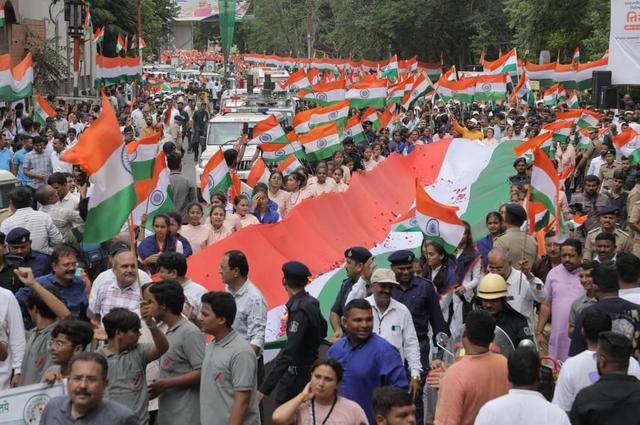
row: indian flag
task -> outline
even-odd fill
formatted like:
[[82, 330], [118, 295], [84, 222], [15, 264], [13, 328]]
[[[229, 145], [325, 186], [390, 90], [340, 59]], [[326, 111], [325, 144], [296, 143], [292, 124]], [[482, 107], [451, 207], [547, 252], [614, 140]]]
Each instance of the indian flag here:
[[285, 83], [284, 88], [287, 88], [292, 91], [295, 91], [307, 89], [312, 86], [307, 76], [307, 74], [304, 68], [301, 68], [291, 74]]
[[278, 166], [278, 170], [285, 176], [294, 173], [298, 169], [303, 166], [302, 164], [295, 155], [288, 155]]
[[514, 147], [514, 152], [517, 157], [520, 157], [524, 155], [528, 152], [532, 152], [538, 149], [543, 149], [548, 146], [551, 147], [551, 141], [553, 134], [551, 131], [544, 131], [538, 135], [523, 142]]
[[506, 73], [490, 75], [481, 75], [476, 77], [475, 91], [474, 100], [481, 100], [486, 102], [493, 101], [495, 102], [506, 99], [507, 87], [507, 82], [510, 76]]
[[420, 183], [416, 180], [416, 222], [423, 234], [425, 239], [435, 242], [443, 246], [446, 251], [451, 255], [456, 250], [465, 232], [465, 228], [464, 224], [457, 215], [458, 208], [454, 206], [444, 205], [436, 201], [430, 196], [429, 196]]
[[204, 199], [207, 203], [211, 202], [212, 195], [217, 192], [223, 192], [229, 188], [232, 183], [229, 169], [225, 161], [222, 149], [220, 149], [216, 154], [211, 157], [206, 166], [202, 174], [200, 185], [201, 192]]
[[108, 57], [96, 54], [96, 74], [95, 85], [96, 87], [113, 85], [140, 79], [142, 72], [141, 60], [139, 56], [133, 57]]
[[309, 119], [309, 125], [312, 129], [317, 126], [329, 123], [336, 123], [339, 128], [344, 128], [346, 124], [349, 113], [349, 100], [340, 102], [324, 107], [315, 108]]
[[121, 34], [118, 34], [116, 48], [116, 53], [119, 54], [123, 49], [127, 50], [126, 49], [125, 41]]
[[389, 60], [386, 66], [383, 68], [382, 75], [383, 79], [385, 77], [389, 79], [390, 81], [394, 82], [398, 75], [398, 64], [397, 55], [393, 55]]
[[249, 175], [247, 177], [247, 184], [253, 188], [257, 183], [261, 183], [268, 184], [269, 180], [271, 174], [264, 161], [262, 158], [257, 158], [253, 164], [250, 171]]
[[402, 103], [403, 108], [408, 110], [411, 104], [416, 100], [425, 94], [433, 89], [433, 85], [431, 81], [428, 76], [423, 73], [420, 73], [412, 85], [409, 91], [406, 92], [403, 98]]
[[334, 103], [344, 101], [346, 94], [346, 80], [339, 80], [323, 84], [313, 85], [308, 89], [299, 91], [297, 96], [306, 101], [318, 103], [319, 105], [326, 106], [330, 105]]
[[269, 165], [274, 163], [279, 162], [285, 157], [291, 154], [295, 154], [296, 149], [293, 143], [284, 143], [282, 144], [266, 144], [260, 145], [260, 149], [262, 152], [262, 157], [265, 162]]
[[575, 68], [573, 64], [560, 64], [556, 64], [554, 80], [556, 83], [560, 83], [564, 87], [572, 89], [576, 88], [576, 73]]
[[542, 128], [553, 133], [552, 139], [558, 142], [568, 141], [573, 125], [571, 122], [554, 122], [544, 125]]
[[126, 149], [129, 156], [130, 166], [134, 179], [137, 198], [140, 201], [146, 199], [154, 186], [153, 178], [155, 174], [156, 163], [160, 139], [163, 137], [159, 131], [147, 137], [138, 139], [128, 144]]
[[569, 108], [574, 109], [580, 108], [580, 104], [578, 98], [577, 93], [575, 90], [571, 90], [568, 94], [567, 104]]
[[416, 211], [414, 206], [406, 213], [400, 216], [397, 220], [392, 227], [392, 231], [397, 232], [421, 232], [416, 216]]
[[336, 122], [331, 123], [315, 127], [309, 133], [299, 136], [299, 140], [305, 151], [308, 159], [312, 161], [317, 160], [322, 160], [330, 157], [337, 151], [341, 150], [342, 147], [340, 142], [341, 138]]
[[274, 143], [279, 144], [288, 142], [287, 137], [275, 114], [271, 114], [268, 118], [255, 124], [253, 131], [254, 138], [249, 142], [255, 144]]
[[313, 109], [308, 109], [300, 111], [293, 117], [292, 122], [293, 127], [296, 134], [301, 134], [306, 133], [310, 131], [309, 121], [311, 116], [317, 108], [311, 108]]
[[354, 108], [363, 109], [367, 107], [371, 107], [380, 108], [384, 107], [387, 94], [387, 85], [388, 81], [385, 79], [375, 79], [373, 80], [364, 80], [353, 84], [346, 94], [346, 99], [350, 101], [350, 106]]
[[493, 61], [484, 61], [483, 67], [485, 72], [492, 74], [511, 73], [516, 74], [517, 70], [517, 57], [516, 50], [515, 48], [510, 51], [504, 55], [500, 56], [497, 60]]
[[531, 182], [529, 196], [530, 201], [542, 203], [553, 217], [557, 217], [559, 211], [558, 207], [560, 187], [560, 181], [554, 165], [550, 158], [546, 155], [534, 153], [533, 166], [531, 176]]
[[580, 117], [576, 123], [577, 126], [583, 128], [594, 127], [598, 125], [599, 121], [603, 119], [603, 115], [599, 113], [586, 110], [582, 110]]
[[618, 135], [613, 137], [613, 141], [615, 145], [621, 152], [625, 156], [629, 158], [629, 162], [632, 166], [640, 162], [640, 138], [637, 132], [632, 127], [627, 127]]
[[565, 112], [558, 112], [555, 116], [557, 121], [566, 121], [571, 122], [575, 124], [580, 118], [582, 114], [583, 110], [581, 109], [579, 110], [573, 110]]
[[580, 90], [586, 90], [592, 88], [592, 77], [594, 71], [604, 71], [609, 70], [608, 59], [607, 55], [603, 58], [593, 61], [585, 63], [578, 63], [576, 69], [575, 77], [576, 81], [576, 88]]
[[430, 63], [418, 62], [418, 68], [428, 76], [431, 81], [437, 80], [442, 73], [442, 64], [438, 63]]
[[91, 19], [90, 8], [87, 4], [86, 9], [84, 23], [83, 27], [84, 29], [84, 40], [87, 41], [91, 39], [92, 33], [92, 24]]
[[461, 80], [451, 81], [441, 78], [438, 82], [436, 89], [437, 93], [440, 95], [443, 101], [447, 102], [451, 99], [456, 99], [463, 103], [471, 104], [473, 101], [476, 90], [476, 78], [470, 78]]
[[543, 104], [547, 106], [551, 106], [556, 105], [557, 101], [559, 86], [558, 84], [554, 84], [544, 90], [543, 95]]
[[45, 126], [47, 118], [56, 116], [56, 112], [50, 105], [42, 95], [36, 95], [36, 101], [34, 107], [34, 116], [37, 121], [43, 126]]
[[578, 47], [576, 47], [573, 53], [572, 58], [572, 63], [574, 64], [578, 64], [580, 61], [580, 51]]
[[347, 120], [346, 127], [343, 133], [344, 137], [351, 137], [355, 143], [359, 143], [364, 142], [366, 138], [364, 132], [363, 128], [358, 117], [356, 116], [352, 116]]
[[4, 4], [0, 4], [0, 27], [4, 27], [5, 23], [5, 13]]
[[376, 109], [374, 108], [367, 108], [362, 114], [360, 120], [361, 124], [363, 124], [367, 121], [371, 122], [372, 124], [372, 131], [376, 131], [380, 126], [379, 115]]
[[522, 99], [526, 96], [532, 91], [529, 82], [529, 78], [525, 71], [521, 76], [518, 83], [511, 94], [511, 98], [514, 100], [518, 99]]
[[11, 102], [20, 100], [25, 98], [31, 96], [32, 92], [34, 75], [32, 61], [32, 55], [30, 51], [21, 62], [14, 67], [11, 66], [12, 60], [9, 54], [0, 55], [0, 101]]
[[389, 86], [387, 95], [386, 104], [401, 104], [405, 94], [407, 92], [410, 90], [413, 83], [413, 79], [412, 76]]
[[153, 179], [154, 185], [147, 198], [142, 200], [135, 208], [132, 213], [133, 223], [140, 226], [142, 214], [147, 214], [148, 217], [146, 225], [149, 230], [152, 230], [153, 222], [153, 217], [159, 214], [164, 214], [175, 209], [173, 198], [172, 188], [170, 184], [170, 171], [166, 166], [166, 160], [164, 152], [161, 151], [157, 156], [155, 163], [157, 164]]
[[99, 28], [98, 28], [94, 34], [93, 33], [92, 42], [93, 42], [97, 44], [103, 42], [105, 33], [105, 29], [104, 26]]
[[117, 119], [112, 106], [107, 97], [102, 95], [102, 113], [98, 119], [82, 133], [77, 143], [63, 153], [61, 160], [70, 163], [80, 165], [91, 177], [93, 191], [89, 199], [88, 212], [84, 234], [84, 241], [91, 243], [98, 243], [106, 241], [119, 234], [129, 214], [137, 203], [133, 176], [129, 159]]
[[413, 72], [416, 72], [418, 69], [418, 65], [417, 56], [413, 56], [412, 58], [406, 60], [402, 60], [398, 61], [398, 65], [399, 71], [401, 74], [405, 74]]
[[535, 64], [526, 62], [524, 67], [525, 71], [528, 75], [529, 79], [534, 81], [538, 81], [540, 85], [540, 89], [543, 90], [548, 87], [554, 83], [556, 62], [553, 62], [545, 64]]

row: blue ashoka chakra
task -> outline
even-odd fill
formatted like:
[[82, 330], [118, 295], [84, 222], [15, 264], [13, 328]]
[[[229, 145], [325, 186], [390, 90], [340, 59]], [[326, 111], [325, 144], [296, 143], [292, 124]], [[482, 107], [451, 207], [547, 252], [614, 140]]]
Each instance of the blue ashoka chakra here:
[[359, 94], [361, 98], [368, 98], [370, 95], [370, 91], [367, 89], [362, 89], [364, 90], [360, 90]]
[[338, 113], [334, 111], [334, 112], [329, 113], [328, 117], [330, 121], [331, 120], [336, 120], [338, 115]]
[[353, 133], [352, 129], [348, 128], [350, 129], [346, 129], [345, 133], [347, 137], [352, 137]]
[[266, 133], [263, 134], [259, 136], [259, 140], [264, 143], [267, 143], [271, 141], [272, 140], [272, 136], [270, 134]]
[[284, 156], [286, 152], [285, 151], [284, 149], [281, 149], [277, 151], [276, 150], [275, 155], [279, 157], [280, 156]]
[[290, 90], [295, 91], [299, 90], [298, 89], [297, 85], [293, 84], [292, 84], [289, 86]]
[[326, 101], [327, 99], [327, 95], [324, 93], [317, 93], [316, 95], [316, 99], [323, 101]]
[[324, 139], [320, 139], [317, 144], [319, 148], [323, 148], [327, 146], [328, 142]]
[[165, 199], [165, 194], [160, 190], [155, 190], [150, 196], [149, 198], [150, 204], [156, 207], [161, 205], [164, 203]]
[[125, 146], [123, 145], [121, 149], [121, 154], [120, 152], [122, 167], [130, 174], [132, 174], [131, 163], [135, 158], [136, 156], [136, 152], [132, 155], [129, 154], [126, 150]]
[[207, 187], [210, 189], [214, 187], [215, 186], [215, 182], [212, 176], [210, 174], [207, 178]]
[[410, 219], [409, 224], [410, 226], [415, 227], [413, 226], [418, 226], [418, 222], [416, 218], [414, 217]]
[[427, 221], [425, 232], [427, 235], [434, 236], [440, 236], [439, 227], [439, 221], [436, 219], [432, 218]]
[[487, 92], [491, 91], [492, 87], [493, 86], [489, 83], [483, 83], [481, 86], [481, 91]]

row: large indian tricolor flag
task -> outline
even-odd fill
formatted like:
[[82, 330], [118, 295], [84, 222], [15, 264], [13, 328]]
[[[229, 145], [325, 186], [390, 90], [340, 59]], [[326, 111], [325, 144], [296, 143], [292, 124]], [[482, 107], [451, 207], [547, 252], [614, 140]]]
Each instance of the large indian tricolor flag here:
[[[456, 206], [459, 218], [470, 223], [474, 238], [478, 239], [486, 235], [485, 215], [509, 200], [509, 178], [513, 173], [514, 148], [516, 141], [506, 141], [495, 146], [486, 146], [463, 139], [451, 139], [415, 148], [415, 152], [407, 156], [392, 155], [376, 167], [374, 171], [355, 176], [345, 193], [330, 193], [308, 200], [296, 207], [290, 215], [277, 224], [244, 228], [189, 258], [189, 276], [212, 290], [225, 290], [218, 273], [211, 273], [211, 264], [218, 264], [225, 252], [241, 246], [251, 265], [249, 276], [265, 296], [269, 309], [266, 333], [267, 347], [280, 347], [285, 332], [287, 295], [280, 283], [281, 267], [284, 262], [295, 259], [306, 264], [314, 276], [306, 290], [319, 300], [322, 313], [328, 318], [342, 281], [346, 276], [343, 266], [345, 248], [358, 245], [370, 248], [378, 267], [389, 267], [388, 256], [396, 250], [411, 249], [418, 255], [422, 237], [422, 232], [390, 233], [392, 226], [411, 209], [415, 202], [416, 177], [423, 183], [429, 196], [440, 204]], [[300, 241], [304, 241], [305, 249], [300, 250]]]
[[114, 85], [140, 79], [142, 72], [142, 64], [139, 56], [133, 57], [123, 57], [119, 56], [113, 57], [108, 57], [96, 54], [96, 74], [95, 87]]
[[11, 66], [12, 60], [9, 54], [0, 55], [0, 101], [11, 102], [23, 99], [27, 97], [31, 96], [32, 92], [34, 76], [31, 51], [29, 52], [21, 62], [14, 67]]
[[616, 146], [624, 156], [628, 157], [630, 165], [635, 165], [640, 162], [640, 137], [636, 131], [632, 127], [627, 127], [618, 135], [613, 137], [613, 141]]
[[456, 99], [463, 103], [469, 104], [473, 102], [476, 91], [476, 79], [472, 78], [450, 81], [441, 77], [437, 84], [436, 90], [443, 101], [447, 102], [451, 99]]
[[384, 107], [387, 95], [387, 89], [388, 79], [374, 79], [372, 80], [363, 80], [352, 85], [346, 94], [346, 99], [350, 101], [350, 106], [354, 108], [363, 109], [369, 107], [380, 108]]
[[34, 111], [34, 118], [43, 126], [45, 126], [47, 118], [56, 116], [56, 112], [46, 100], [42, 95], [36, 95], [36, 99]]
[[505, 73], [516, 74], [517, 70], [517, 57], [516, 50], [515, 48], [510, 51], [496, 60], [494, 61], [484, 61], [484, 71], [491, 74], [498, 74]]
[[554, 62], [543, 64], [535, 64], [526, 62], [524, 68], [530, 80], [538, 81], [540, 85], [540, 89], [543, 90], [548, 87], [554, 83], [556, 62]]
[[464, 224], [457, 215], [458, 207], [441, 204], [430, 197], [424, 189], [423, 185], [417, 182], [416, 189], [416, 205], [415, 207], [417, 224], [424, 235], [425, 239], [438, 243], [450, 254], [454, 253], [464, 234], [465, 230]]
[[266, 119], [256, 123], [253, 129], [253, 138], [251, 141], [252, 144], [272, 143], [287, 143], [288, 141], [287, 137], [278, 119], [275, 115], [271, 114]]
[[583, 63], [578, 63], [576, 67], [575, 76], [576, 84], [576, 88], [580, 90], [586, 90], [592, 88], [592, 79], [594, 71], [605, 71], [609, 69], [608, 62], [608, 57], [606, 56], [602, 58], [594, 61]]
[[201, 177], [200, 188], [203, 197], [206, 202], [211, 202], [212, 195], [217, 192], [223, 192], [229, 188], [232, 184], [231, 177], [228, 166], [227, 167], [222, 149], [217, 152], [211, 157], [204, 169]]
[[310, 132], [299, 137], [299, 141], [303, 147], [309, 160], [323, 160], [329, 158], [337, 151], [342, 149], [341, 142], [341, 134], [335, 121], [331, 123], [322, 125], [313, 128]]
[[499, 73], [501, 74], [487, 75], [481, 75], [476, 77], [474, 100], [488, 102], [492, 101], [497, 102], [506, 99], [507, 89], [507, 82], [510, 76], [506, 73]]
[[91, 126], [84, 131], [75, 145], [63, 153], [61, 160], [66, 162], [80, 165], [91, 177], [93, 191], [89, 199], [88, 212], [84, 234], [84, 241], [91, 243], [98, 243], [106, 241], [118, 234], [137, 202], [133, 176], [129, 159], [117, 119], [112, 106], [107, 97], [102, 95], [102, 114]]

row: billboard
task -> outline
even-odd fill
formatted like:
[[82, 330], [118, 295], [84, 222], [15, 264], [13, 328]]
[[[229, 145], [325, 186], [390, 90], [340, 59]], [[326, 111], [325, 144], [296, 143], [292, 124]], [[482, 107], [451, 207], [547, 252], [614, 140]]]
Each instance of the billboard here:
[[[176, 21], [200, 21], [206, 19], [217, 19], [218, 13], [218, 0], [175, 0], [180, 10]], [[246, 14], [250, 6], [250, 0], [236, 0], [236, 20], [240, 19]]]
[[631, 85], [636, 85], [640, 84], [640, 2], [628, 0], [611, 0], [611, 18], [610, 33], [609, 56], [609, 68], [612, 72], [612, 81], [614, 85], [626, 84]]

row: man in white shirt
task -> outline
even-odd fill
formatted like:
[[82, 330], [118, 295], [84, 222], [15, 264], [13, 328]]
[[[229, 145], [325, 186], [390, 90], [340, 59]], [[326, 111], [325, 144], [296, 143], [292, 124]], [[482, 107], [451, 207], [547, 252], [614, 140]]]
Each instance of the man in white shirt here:
[[543, 302], [547, 297], [543, 282], [531, 273], [531, 269], [532, 265], [525, 259], [521, 260], [520, 265], [520, 270], [513, 268], [511, 263], [508, 259], [508, 252], [503, 248], [498, 247], [491, 250], [488, 255], [488, 265], [489, 271], [500, 275], [507, 281], [508, 293], [507, 301], [514, 309], [526, 317], [530, 329], [535, 329], [535, 323], [534, 302]]
[[[569, 358], [563, 363], [555, 389], [553, 403], [565, 411], [570, 412], [576, 396], [580, 390], [595, 383], [600, 377], [596, 362], [596, 355], [598, 348], [598, 337], [600, 333], [612, 330], [612, 319], [606, 312], [595, 310], [587, 312], [582, 318], [582, 332], [587, 343], [587, 349], [575, 356]], [[629, 361], [628, 374], [640, 378], [640, 366], [637, 360], [631, 357]]]
[[65, 208], [73, 210], [77, 209], [80, 199], [79, 195], [70, 192], [69, 187], [69, 181], [66, 174], [61, 172], [54, 172], [47, 178], [47, 183], [57, 191], [60, 204]]
[[0, 391], [8, 388], [12, 374], [20, 374], [25, 350], [26, 341], [25, 332], [22, 315], [19, 304], [13, 293], [6, 289], [0, 287], [0, 327], [4, 328], [8, 335], [8, 347], [9, 357], [4, 361], [0, 363]]
[[539, 376], [540, 360], [536, 351], [526, 347], [521, 347], [508, 357], [508, 376], [513, 388], [507, 394], [487, 402], [480, 410], [475, 421], [475, 425], [510, 425], [514, 424], [525, 425], [541, 424], [570, 425], [570, 421], [566, 413], [556, 406], [546, 400], [537, 390]]
[[394, 285], [399, 285], [393, 271], [389, 269], [377, 268], [371, 276], [371, 287], [372, 295], [366, 298], [373, 310], [374, 322], [373, 332], [385, 339], [399, 350], [402, 360], [407, 362], [411, 378], [410, 388], [413, 392], [415, 385], [420, 386], [422, 367], [420, 356], [420, 347], [410, 311], [405, 305], [393, 299], [392, 294]]
[[0, 232], [7, 234], [13, 229], [19, 227], [26, 229], [30, 232], [31, 244], [31, 248], [51, 255], [54, 246], [64, 243], [62, 235], [48, 214], [40, 211], [36, 211], [31, 207], [32, 203], [32, 197], [30, 188], [24, 187], [17, 187], [9, 193], [9, 208], [14, 214], [4, 220], [0, 225]]
[[52, 149], [50, 153], [51, 162], [52, 166], [52, 171], [55, 172], [73, 173], [73, 164], [61, 160], [61, 157], [66, 147], [66, 137], [60, 134], [56, 134], [53, 139], [52, 144]]
[[185, 307], [183, 311], [184, 315], [191, 320], [195, 320], [200, 313], [202, 305], [201, 296], [209, 291], [201, 285], [193, 281], [186, 275], [187, 271], [187, 263], [186, 258], [183, 254], [176, 252], [165, 252], [160, 255], [156, 264], [160, 278], [164, 280], [174, 280], [181, 284], [185, 297]]
[[84, 221], [80, 216], [78, 210], [66, 208], [60, 203], [57, 191], [50, 186], [46, 185], [36, 190], [35, 197], [38, 202], [41, 206], [39, 210], [48, 214], [51, 218], [54, 224], [62, 234], [63, 238], [66, 243], [77, 243], [79, 236], [84, 225]]
[[620, 287], [619, 292], [619, 297], [636, 304], [640, 304], [640, 258], [630, 253], [619, 253], [616, 257], [615, 266], [619, 276], [619, 283]]

